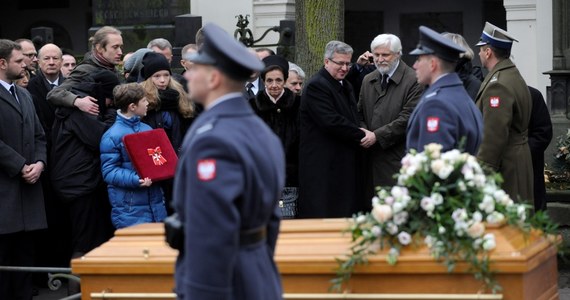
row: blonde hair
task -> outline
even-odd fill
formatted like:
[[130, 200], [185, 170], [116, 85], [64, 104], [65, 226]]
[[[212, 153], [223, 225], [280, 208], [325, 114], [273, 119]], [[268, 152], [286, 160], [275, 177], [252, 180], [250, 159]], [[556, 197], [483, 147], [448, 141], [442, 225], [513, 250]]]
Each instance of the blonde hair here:
[[100, 45], [103, 49], [105, 49], [108, 42], [108, 37], [110, 34], [114, 34], [121, 35], [121, 31], [114, 27], [110, 26], [104, 26], [95, 32], [94, 36], [90, 37], [89, 41], [92, 45], [92, 49], [96, 49], [96, 45]]
[[455, 43], [464, 48], [466, 51], [460, 54], [460, 57], [464, 57], [468, 59], [468, 60], [472, 60], [474, 56], [474, 52], [470, 47], [464, 38], [464, 37], [459, 34], [453, 33], [446, 33], [448, 32], [441, 34], [445, 37], [450, 39]]
[[[190, 100], [188, 94], [184, 90], [181, 84], [179, 83], [171, 77], [170, 78], [168, 88], [174, 89], [179, 93], [178, 110], [184, 118], [190, 118], [194, 116], [195, 109], [193, 104]], [[152, 81], [152, 76], [140, 83], [145, 91], [146, 97], [149, 103], [148, 110], [159, 110], [161, 105], [160, 101], [158, 88], [156, 87]]]

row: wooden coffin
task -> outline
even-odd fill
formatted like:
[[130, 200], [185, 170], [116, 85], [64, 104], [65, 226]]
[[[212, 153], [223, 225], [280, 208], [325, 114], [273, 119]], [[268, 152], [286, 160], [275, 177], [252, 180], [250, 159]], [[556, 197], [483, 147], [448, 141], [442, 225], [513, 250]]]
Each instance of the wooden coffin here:
[[[357, 269], [344, 294], [329, 293], [330, 280], [335, 277], [336, 259], [347, 253], [350, 243], [350, 235], [341, 233], [347, 226], [347, 219], [314, 219], [310, 220], [283, 220], [276, 252], [276, 260], [281, 274], [286, 299], [472, 299], [547, 300], [558, 299], [556, 249], [553, 245], [535, 233], [525, 237], [516, 229], [507, 226], [489, 230], [496, 235], [497, 248], [492, 253], [492, 269], [497, 271], [496, 277], [503, 290], [497, 295], [481, 293], [481, 282], [474, 279], [466, 263], [459, 263], [453, 273], [448, 273], [443, 265], [432, 258], [426, 248], [403, 250], [397, 264], [393, 266], [386, 262], [384, 250], [370, 257], [370, 264]], [[80, 275], [83, 299], [101, 299], [116, 295], [130, 295], [132, 299], [147, 297], [159, 297], [158, 293], [172, 293], [174, 264], [177, 253], [164, 243], [162, 224], [144, 224], [116, 231], [115, 237], [105, 244], [72, 263], [73, 272]], [[174, 294], [164, 294], [165, 299], [172, 298]]]

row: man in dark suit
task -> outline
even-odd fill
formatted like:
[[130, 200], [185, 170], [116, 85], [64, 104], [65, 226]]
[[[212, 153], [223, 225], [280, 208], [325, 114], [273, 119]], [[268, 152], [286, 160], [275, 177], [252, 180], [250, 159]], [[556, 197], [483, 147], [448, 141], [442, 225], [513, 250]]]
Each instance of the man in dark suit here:
[[299, 212], [299, 218], [317, 218], [350, 217], [354, 213], [367, 208], [365, 203], [363, 194], [362, 149], [360, 145], [365, 136], [365, 130], [359, 128], [359, 123], [357, 109], [357, 103], [353, 93], [352, 86], [345, 78], [350, 68], [353, 49], [348, 45], [339, 41], [331, 41], [325, 46], [324, 67], [308, 81], [302, 93], [300, 109], [300, 127], [299, 180], [300, 185]]
[[527, 84], [514, 64], [510, 59], [511, 50], [514, 39], [509, 33], [487, 22], [478, 44], [481, 63], [489, 72], [482, 84], [476, 98], [476, 105], [481, 110], [484, 121], [484, 132], [482, 144], [477, 156], [480, 161], [502, 175], [504, 180], [502, 187], [509, 196], [514, 200], [530, 201], [534, 197], [532, 159], [528, 144], [528, 127], [531, 116], [532, 102]]
[[368, 172], [372, 177], [373, 186], [393, 186], [396, 182], [393, 175], [399, 172], [401, 165], [401, 160], [405, 154], [406, 127], [410, 116], [418, 102], [424, 87], [417, 82], [414, 70], [401, 60], [402, 48], [400, 40], [397, 36], [390, 34], [380, 34], [371, 43], [371, 53], [377, 70], [364, 77], [359, 96], [358, 109], [361, 126], [373, 132], [369, 139], [364, 140], [363, 146], [369, 149], [365, 152], [369, 157]]
[[410, 118], [407, 129], [406, 150], [415, 149], [420, 152], [424, 150], [424, 146], [431, 143], [437, 143], [442, 145], [442, 151], [448, 151], [454, 149], [459, 149], [474, 155], [476, 154], [482, 139], [483, 122], [481, 114], [466, 91], [460, 78], [454, 71], [459, 55], [465, 51], [462, 47], [429, 28], [424, 26], [420, 26], [420, 40], [417, 48], [409, 54], [417, 56], [414, 66], [418, 82], [429, 86], [424, 92], [420, 101]]
[[279, 227], [280, 211], [277, 204], [285, 181], [284, 152], [280, 141], [272, 132], [255, 114], [242, 94], [244, 83], [253, 73], [263, 69], [263, 63], [242, 45], [216, 25], [207, 23], [202, 30], [205, 40], [198, 53], [188, 57], [194, 65], [185, 75], [189, 83], [190, 98], [204, 106], [205, 110], [194, 123], [186, 136], [181, 151], [174, 183], [174, 207], [184, 225], [184, 246], [179, 255], [176, 266], [176, 289], [179, 299], [240, 299], [257, 300], [282, 298], [281, 281], [273, 258]]
[[[34, 232], [47, 227], [41, 183], [38, 181], [47, 161], [45, 136], [41, 125], [36, 115], [31, 96], [26, 90], [14, 84], [14, 81], [23, 77], [25, 73], [24, 57], [21, 46], [11, 40], [1, 39], [0, 44], [0, 189], [2, 193], [0, 203], [0, 266], [34, 266]], [[14, 272], [15, 273], [0, 272], [0, 299], [32, 299], [32, 282], [30, 273]]]

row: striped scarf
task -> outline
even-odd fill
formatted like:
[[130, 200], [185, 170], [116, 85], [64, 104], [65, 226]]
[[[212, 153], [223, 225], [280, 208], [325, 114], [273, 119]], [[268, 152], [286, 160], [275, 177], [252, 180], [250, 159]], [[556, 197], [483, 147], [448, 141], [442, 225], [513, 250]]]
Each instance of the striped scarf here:
[[104, 58], [101, 54], [96, 51], [92, 51], [93, 56], [94, 60], [98, 62], [98, 64], [107, 69], [114, 71], [115, 69], [115, 65]]

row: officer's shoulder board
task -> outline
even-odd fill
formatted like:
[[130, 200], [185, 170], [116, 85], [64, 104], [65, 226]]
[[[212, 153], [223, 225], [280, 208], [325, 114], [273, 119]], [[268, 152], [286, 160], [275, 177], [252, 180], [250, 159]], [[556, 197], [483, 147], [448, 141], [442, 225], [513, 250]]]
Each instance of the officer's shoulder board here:
[[499, 79], [499, 74], [498, 72], [494, 74], [493, 75], [491, 79], [490, 79], [489, 83], [497, 82]]
[[439, 90], [435, 90], [437, 91], [434, 91], [426, 95], [425, 98], [430, 98], [437, 95], [437, 94]]
[[203, 125], [196, 129], [196, 135], [199, 135], [210, 131], [215, 128], [216, 123], [218, 119], [219, 118], [213, 118]]

